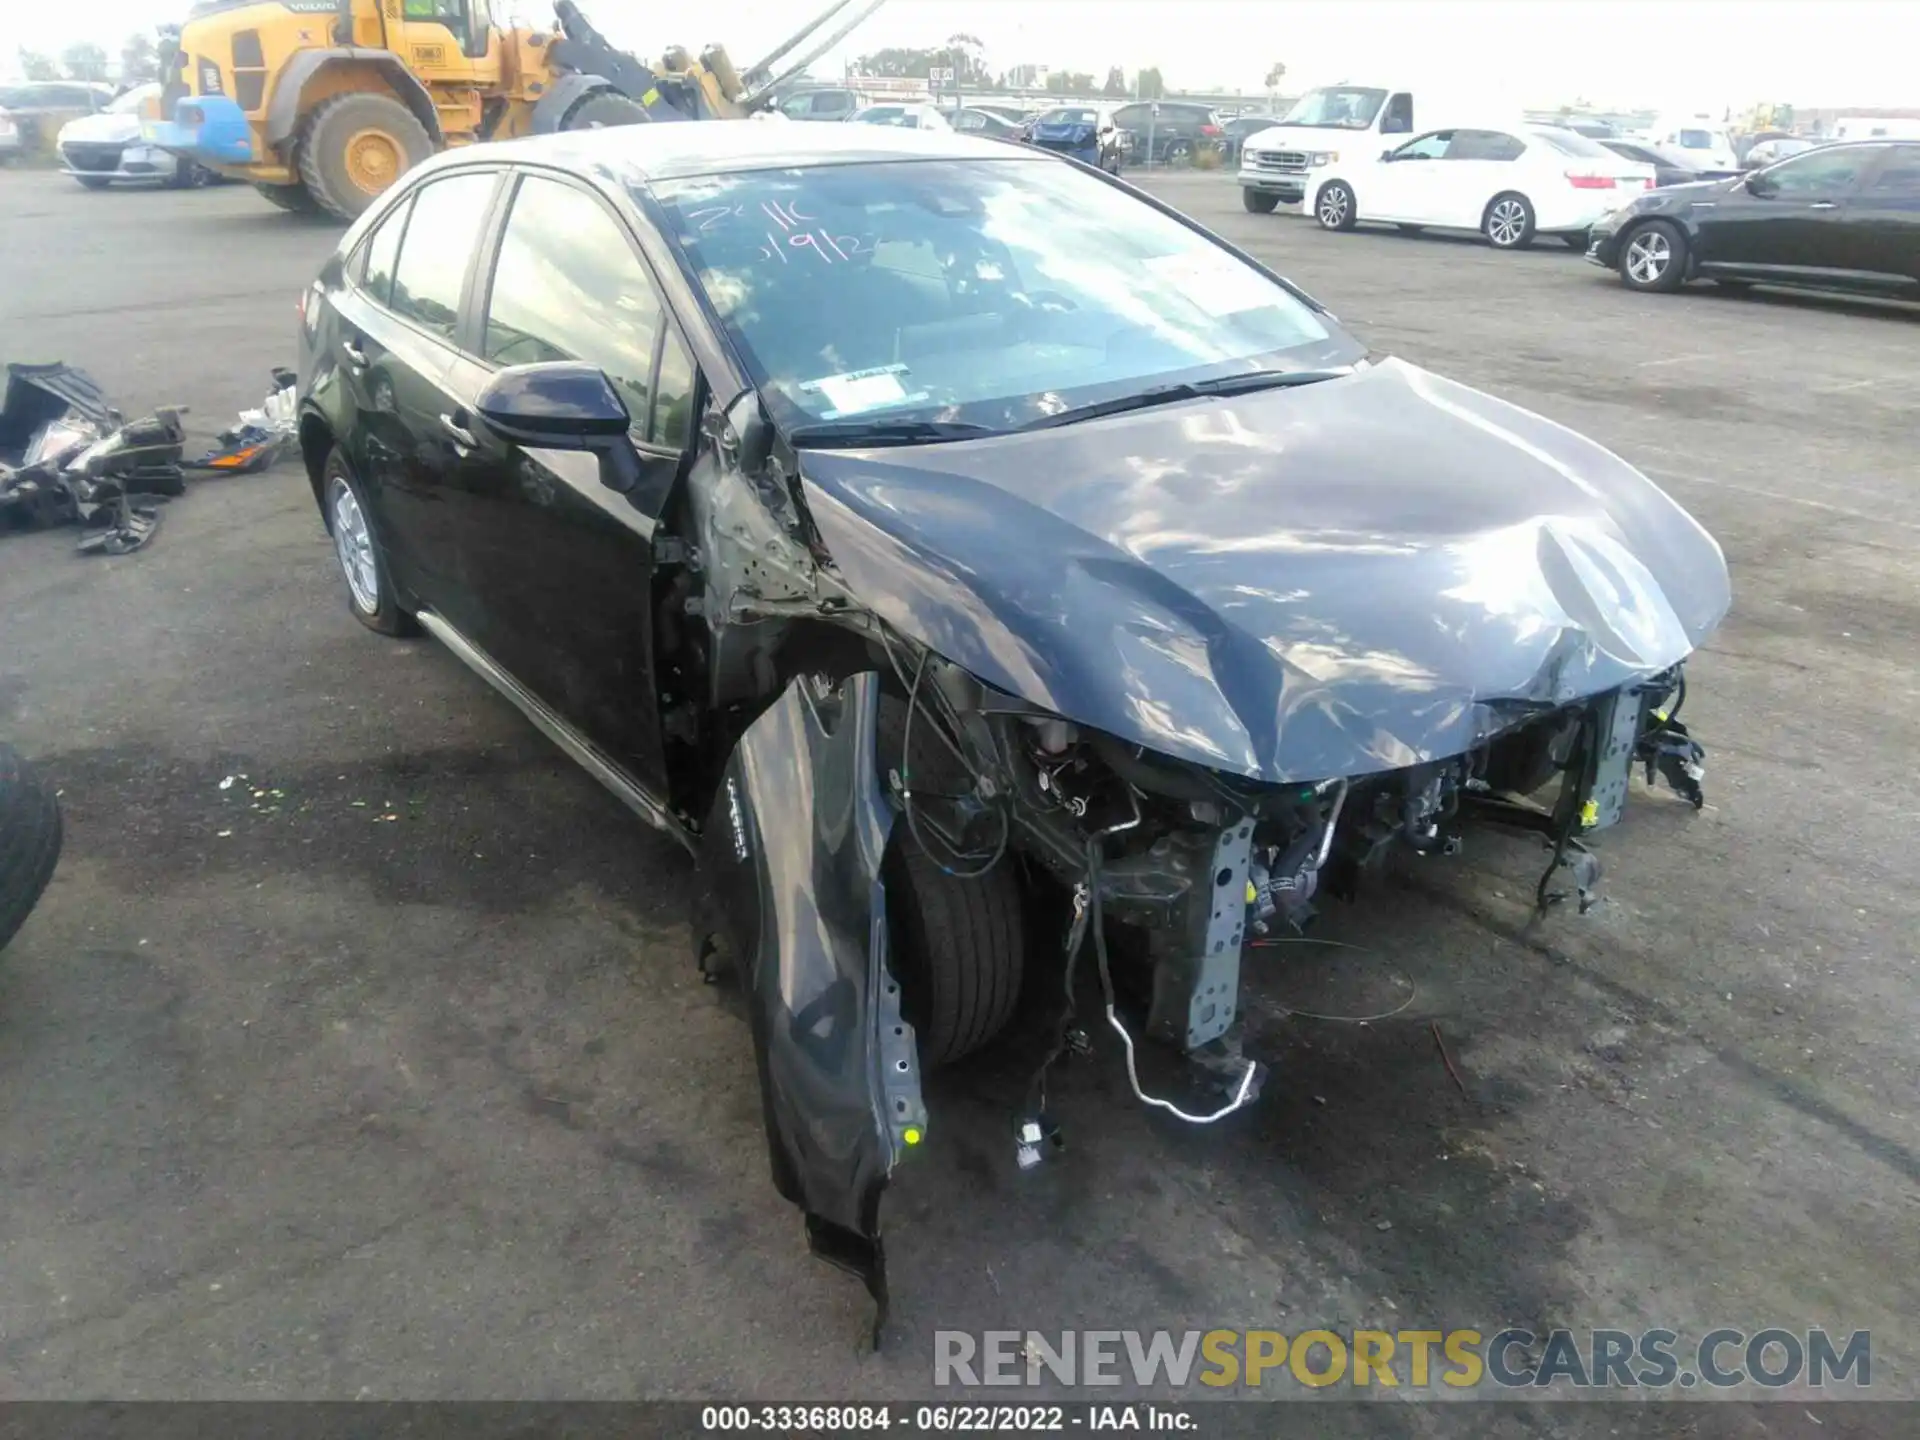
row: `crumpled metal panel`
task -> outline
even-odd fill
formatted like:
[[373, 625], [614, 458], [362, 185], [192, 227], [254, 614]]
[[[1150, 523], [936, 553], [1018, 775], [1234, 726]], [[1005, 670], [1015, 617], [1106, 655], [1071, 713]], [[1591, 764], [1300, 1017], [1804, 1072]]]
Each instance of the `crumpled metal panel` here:
[[998, 688], [1166, 755], [1269, 782], [1364, 775], [1458, 754], [1536, 710], [1592, 696], [1671, 667], [1717, 626], [1731, 602], [1725, 559], [1709, 534], [1651, 481], [1600, 445], [1528, 411], [1399, 361], [1308, 386], [1183, 404], [1027, 434], [897, 449], [804, 452], [801, 464], [809, 510], [848, 589], [900, 629]]
[[796, 680], [747, 728], [729, 763], [704, 834], [702, 890], [732, 937], [749, 1000], [775, 1184], [785, 1197], [804, 1208], [815, 1252], [861, 1275], [884, 1310], [885, 1282], [878, 1219], [879, 1201], [895, 1162], [924, 1132], [927, 1123], [914, 1033], [901, 1014], [899, 986], [892, 973], [881, 865], [895, 814], [879, 777], [876, 743], [880, 679], [868, 672], [832, 686], [806, 677]]
[[17, 463], [41, 427], [71, 412], [104, 428], [111, 418], [106, 394], [87, 372], [60, 363], [40, 364], [8, 364], [4, 397], [0, 399], [0, 459]]

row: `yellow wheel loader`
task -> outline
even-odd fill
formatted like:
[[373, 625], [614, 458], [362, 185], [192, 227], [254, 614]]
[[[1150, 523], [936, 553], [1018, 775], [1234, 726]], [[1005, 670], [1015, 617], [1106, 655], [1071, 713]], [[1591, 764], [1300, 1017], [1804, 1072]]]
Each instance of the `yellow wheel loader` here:
[[653, 67], [609, 44], [570, 0], [556, 0], [553, 30], [505, 29], [494, 24], [487, 0], [199, 0], [166, 55], [161, 117], [143, 125], [147, 140], [254, 188], [281, 208], [354, 218], [407, 169], [444, 147], [543, 132], [635, 123], [741, 118], [768, 102], [775, 88], [845, 36], [884, 0], [838, 0], [754, 67], [739, 73], [721, 45], [709, 45], [696, 57], [676, 45]]

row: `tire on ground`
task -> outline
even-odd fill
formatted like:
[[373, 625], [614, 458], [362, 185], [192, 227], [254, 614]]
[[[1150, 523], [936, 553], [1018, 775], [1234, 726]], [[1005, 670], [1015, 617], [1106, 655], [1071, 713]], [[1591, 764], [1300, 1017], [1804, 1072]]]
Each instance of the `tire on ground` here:
[[[961, 879], [949, 874], [920, 847], [903, 818], [896, 822], [884, 869], [895, 975], [901, 984], [906, 1017], [915, 1027], [922, 1067], [931, 1070], [981, 1048], [1003, 1029], [1018, 1004], [1024, 972], [1025, 931], [1020, 887], [1011, 856], [1005, 856], [982, 876]], [[926, 712], [914, 720], [911, 776], [916, 790], [957, 791], [966, 783], [963, 769], [934, 733]], [[888, 695], [880, 701], [879, 754], [883, 772], [899, 767], [904, 750], [907, 710], [904, 702]]]
[[[402, 608], [387, 564], [381, 539], [365, 490], [339, 446], [330, 451], [323, 464], [320, 487], [324, 520], [329, 537], [335, 546], [336, 563], [340, 564], [350, 612], [360, 623], [376, 633], [396, 639], [419, 635], [420, 625], [411, 613]], [[350, 490], [371, 542], [377, 604], [372, 611], [365, 610], [355, 596], [339, 551], [333, 493], [336, 480], [343, 483]]]
[[301, 181], [320, 207], [342, 220], [353, 220], [411, 167], [431, 156], [434, 146], [426, 129], [402, 101], [387, 93], [359, 92], [334, 95], [316, 105], [301, 126], [296, 148]]
[[1326, 230], [1351, 231], [1357, 223], [1357, 200], [1350, 187], [1342, 181], [1334, 180], [1323, 185], [1315, 196], [1314, 211], [1316, 221]]
[[[1629, 289], [1666, 293], [1677, 290], [1686, 278], [1689, 252], [1687, 239], [1679, 227], [1666, 219], [1651, 219], [1623, 233], [1619, 238], [1617, 271]], [[1664, 267], [1650, 280], [1637, 279], [1632, 272], [1636, 243], [1641, 236], [1656, 235], [1667, 243], [1667, 258]]]
[[[1481, 230], [1486, 239], [1497, 248], [1508, 250], [1521, 250], [1530, 247], [1537, 233], [1536, 212], [1526, 196], [1510, 191], [1497, 195], [1489, 202], [1483, 215]], [[1520, 226], [1515, 238], [1504, 243], [1495, 237], [1497, 229], [1496, 212], [1516, 202], [1520, 208]]]
[[313, 215], [323, 213], [319, 206], [303, 184], [278, 184], [254, 182], [253, 187], [262, 197], [275, 206], [290, 213]]
[[649, 116], [642, 106], [628, 97], [609, 91], [598, 91], [587, 96], [569, 111], [560, 127], [563, 132], [649, 122]]
[[0, 744], [0, 949], [4, 949], [20, 928], [49, 883], [61, 852], [63, 835], [61, 816], [53, 790], [28, 772], [16, 751]]
[[1265, 192], [1243, 187], [1243, 207], [1248, 213], [1263, 214], [1273, 213], [1278, 203], [1278, 196], [1270, 192]]

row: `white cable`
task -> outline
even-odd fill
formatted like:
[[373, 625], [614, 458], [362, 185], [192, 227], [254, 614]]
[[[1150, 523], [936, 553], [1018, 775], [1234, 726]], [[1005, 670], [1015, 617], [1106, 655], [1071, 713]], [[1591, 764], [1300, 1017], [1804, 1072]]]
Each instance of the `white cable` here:
[[1209, 1115], [1201, 1116], [1189, 1114], [1166, 1100], [1147, 1095], [1141, 1087], [1135, 1067], [1134, 1046], [1131, 1037], [1116, 1015], [1113, 1004], [1109, 1000], [1105, 1012], [1109, 1023], [1122, 1039], [1126, 1056], [1126, 1066], [1133, 1093], [1144, 1104], [1163, 1109], [1185, 1122], [1197, 1125], [1212, 1124], [1233, 1113], [1247, 1103], [1252, 1084], [1257, 1072], [1257, 1065], [1249, 1060], [1234, 1098], [1223, 1108]]

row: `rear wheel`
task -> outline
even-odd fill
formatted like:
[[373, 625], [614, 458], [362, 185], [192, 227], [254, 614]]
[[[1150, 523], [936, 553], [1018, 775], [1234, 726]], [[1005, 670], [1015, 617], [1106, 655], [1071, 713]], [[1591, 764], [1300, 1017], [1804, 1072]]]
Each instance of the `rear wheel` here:
[[181, 189], [196, 188], [205, 183], [206, 171], [195, 162], [182, 158], [176, 158], [174, 171], [163, 183], [166, 189]]
[[[950, 875], [918, 842], [905, 822], [897, 823], [885, 866], [896, 977], [900, 980], [905, 1017], [914, 1025], [922, 1066], [928, 1070], [955, 1061], [988, 1043], [1003, 1029], [1017, 1007], [1024, 971], [1024, 930], [1021, 891], [1012, 858], [1005, 856], [979, 876]], [[963, 769], [936, 736], [925, 712], [915, 720], [910, 775], [914, 789], [926, 794], [959, 792], [967, 784]], [[883, 769], [898, 769], [905, 751], [906, 703], [887, 696], [881, 702], [879, 752]]]
[[353, 220], [411, 167], [432, 155], [434, 145], [424, 126], [401, 101], [388, 94], [359, 92], [335, 95], [319, 103], [302, 125], [297, 149], [300, 176], [307, 190], [323, 209], [342, 220]]
[[1641, 291], [1670, 292], [1677, 289], [1684, 279], [1687, 259], [1687, 242], [1677, 227], [1664, 220], [1652, 220], [1634, 229], [1625, 236], [1621, 245], [1618, 267], [1622, 279], [1628, 288]]
[[560, 129], [568, 131], [602, 128], [639, 123], [648, 123], [649, 118], [643, 106], [625, 96], [603, 90], [590, 95], [571, 109]]
[[1194, 152], [1192, 144], [1184, 139], [1176, 139], [1168, 144], [1164, 152], [1165, 161], [1170, 166], [1187, 166], [1193, 162]]
[[318, 204], [303, 184], [276, 184], [255, 182], [252, 188], [270, 203], [283, 210], [296, 214], [313, 215], [322, 213]]
[[61, 818], [54, 791], [27, 771], [19, 755], [9, 747], [0, 744], [0, 948], [4, 948], [20, 928], [50, 882], [60, 854], [63, 839]]
[[1325, 229], [1339, 231], [1351, 231], [1357, 222], [1357, 208], [1354, 194], [1343, 181], [1331, 181], [1321, 188], [1315, 201], [1315, 215], [1318, 222]]
[[1512, 192], [1495, 197], [1489, 204], [1483, 216], [1483, 234], [1496, 249], [1519, 250], [1530, 245], [1535, 236], [1535, 215], [1530, 202], [1523, 196]]
[[321, 486], [327, 526], [348, 591], [349, 607], [358, 621], [377, 633], [393, 637], [417, 634], [417, 621], [399, 606], [376, 532], [368, 499], [341, 451], [335, 447], [324, 464]]
[[1278, 196], [1269, 192], [1243, 188], [1243, 206], [1246, 211], [1257, 214], [1268, 214], [1274, 211], [1278, 203]]

